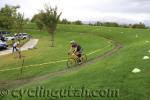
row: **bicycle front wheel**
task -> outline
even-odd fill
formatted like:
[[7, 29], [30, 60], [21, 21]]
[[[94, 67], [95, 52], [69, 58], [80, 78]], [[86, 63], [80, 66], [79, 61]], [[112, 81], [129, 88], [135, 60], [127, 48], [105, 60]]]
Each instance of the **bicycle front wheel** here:
[[72, 59], [68, 59], [67, 64], [68, 69], [69, 68], [75, 66], [76, 64], [76, 60], [71, 58]]

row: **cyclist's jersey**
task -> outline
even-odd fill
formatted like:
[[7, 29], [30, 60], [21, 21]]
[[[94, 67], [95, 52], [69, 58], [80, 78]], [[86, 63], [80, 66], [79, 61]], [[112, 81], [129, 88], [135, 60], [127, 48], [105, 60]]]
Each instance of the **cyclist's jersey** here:
[[73, 48], [77, 48], [77, 52], [79, 52], [81, 50], [81, 46], [77, 44], [73, 44], [72, 47]]

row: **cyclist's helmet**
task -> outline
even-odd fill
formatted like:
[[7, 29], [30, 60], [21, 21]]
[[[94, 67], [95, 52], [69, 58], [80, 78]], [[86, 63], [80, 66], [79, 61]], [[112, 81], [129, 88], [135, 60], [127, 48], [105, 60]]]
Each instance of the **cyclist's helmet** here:
[[70, 44], [72, 44], [76, 43], [73, 39], [72, 41], [71, 39]]

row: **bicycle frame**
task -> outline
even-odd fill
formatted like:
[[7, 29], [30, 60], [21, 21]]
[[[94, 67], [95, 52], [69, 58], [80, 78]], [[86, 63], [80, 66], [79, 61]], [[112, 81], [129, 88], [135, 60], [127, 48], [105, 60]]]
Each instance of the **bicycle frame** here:
[[[71, 54], [70, 53], [68, 58], [73, 59], [77, 60], [76, 61], [80, 58], [74, 53]], [[82, 54], [81, 53], [81, 55], [82, 55]]]

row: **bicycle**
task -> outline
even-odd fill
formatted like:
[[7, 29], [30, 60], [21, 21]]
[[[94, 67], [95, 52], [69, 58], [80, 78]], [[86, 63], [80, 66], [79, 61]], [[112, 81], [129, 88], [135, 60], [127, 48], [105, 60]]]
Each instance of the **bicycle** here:
[[82, 53], [81, 52], [81, 57], [80, 58], [73, 53], [74, 54], [68, 54], [68, 58], [67, 65], [68, 68], [72, 67], [83, 64], [84, 63], [87, 61], [87, 57], [86, 54]]

